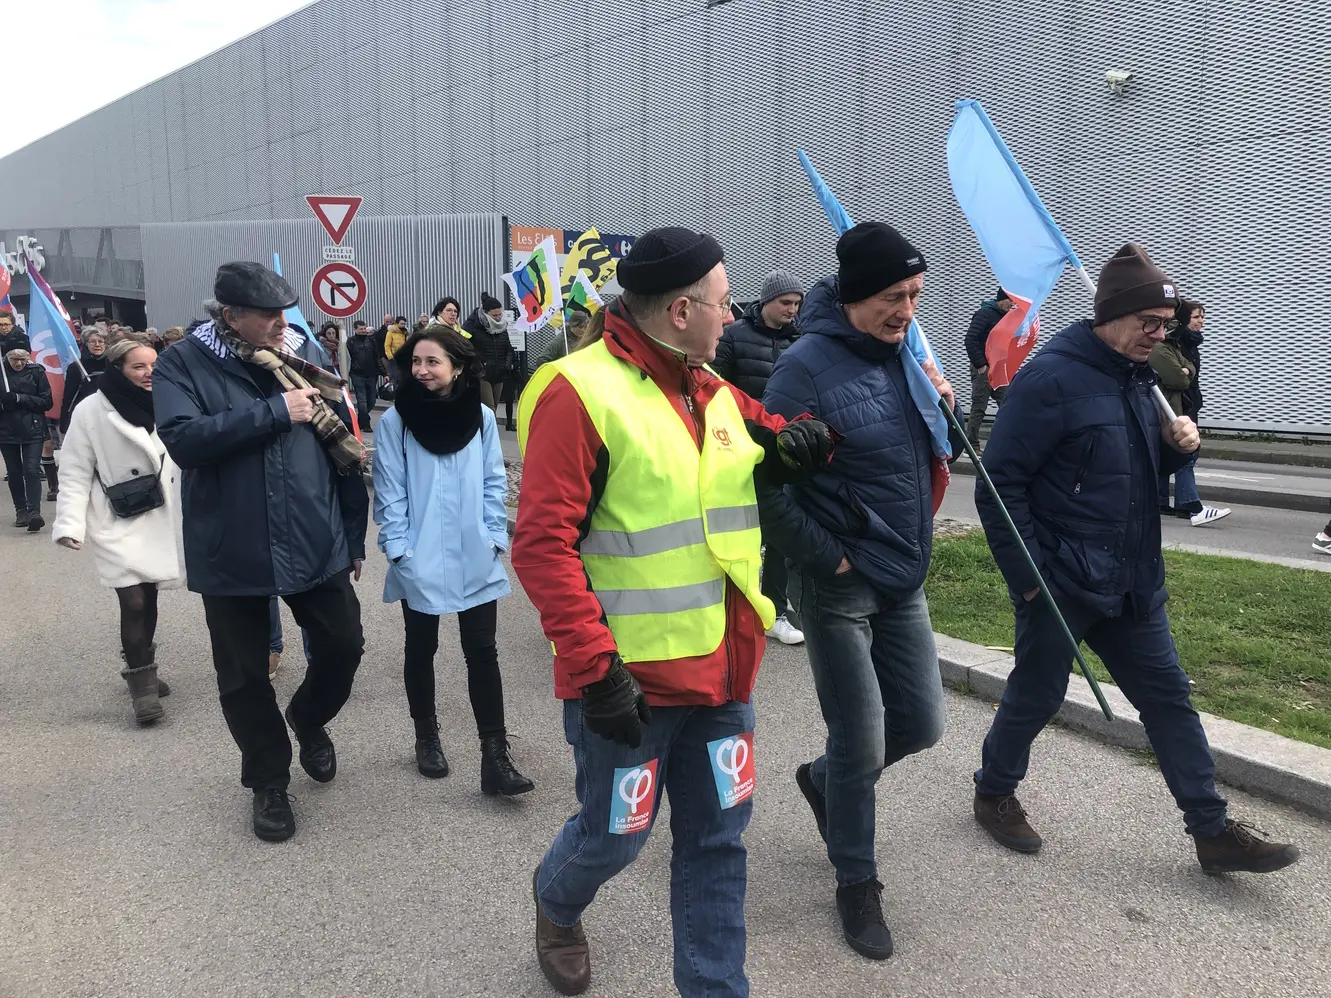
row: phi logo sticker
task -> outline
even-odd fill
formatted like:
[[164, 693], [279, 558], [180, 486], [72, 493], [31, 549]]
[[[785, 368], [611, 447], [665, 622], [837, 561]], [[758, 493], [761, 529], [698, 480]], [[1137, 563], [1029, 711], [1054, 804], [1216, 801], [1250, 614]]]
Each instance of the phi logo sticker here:
[[751, 797], [755, 786], [755, 776], [752, 731], [709, 742], [708, 749], [721, 808], [728, 810]]
[[1171, 299], [1176, 299], [1176, 291], [1174, 286], [1170, 284], [1162, 284], [1164, 297]]
[[609, 829], [610, 834], [634, 834], [648, 829], [652, 822], [657, 786], [657, 760], [653, 759], [640, 767], [618, 768], [614, 771]]

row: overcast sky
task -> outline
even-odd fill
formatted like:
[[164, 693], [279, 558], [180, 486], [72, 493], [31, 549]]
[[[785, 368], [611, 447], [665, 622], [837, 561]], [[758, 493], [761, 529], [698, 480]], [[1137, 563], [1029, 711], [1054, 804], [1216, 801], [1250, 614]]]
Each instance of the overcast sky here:
[[137, 89], [309, 4], [309, 0], [226, 0], [217, 3], [200, 0], [4, 0], [0, 24], [0, 36], [4, 41], [5, 96], [0, 106], [0, 157], [7, 154]]

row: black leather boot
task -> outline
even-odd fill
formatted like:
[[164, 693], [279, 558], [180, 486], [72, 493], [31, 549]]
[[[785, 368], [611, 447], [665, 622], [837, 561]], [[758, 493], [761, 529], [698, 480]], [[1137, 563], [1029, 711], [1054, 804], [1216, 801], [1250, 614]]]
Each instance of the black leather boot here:
[[418, 769], [423, 776], [434, 779], [446, 777], [450, 773], [449, 765], [443, 752], [439, 736], [439, 726], [435, 715], [426, 718], [415, 720], [416, 735], [415, 750]]
[[511, 758], [508, 742], [505, 734], [481, 738], [481, 787], [483, 794], [491, 796], [499, 795], [510, 797], [527, 793], [534, 789], [534, 782], [517, 771]]

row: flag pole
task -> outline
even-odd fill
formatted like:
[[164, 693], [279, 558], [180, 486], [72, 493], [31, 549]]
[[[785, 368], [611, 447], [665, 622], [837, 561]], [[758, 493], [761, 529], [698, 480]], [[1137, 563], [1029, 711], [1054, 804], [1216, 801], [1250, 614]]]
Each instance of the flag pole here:
[[965, 450], [988, 489], [1038, 585], [1039, 591], [1037, 598], [1042, 598], [1054, 616], [1072, 648], [1077, 664], [1088, 683], [1106, 719], [1111, 722], [1115, 720], [1113, 713], [1097, 681], [1084, 658], [1078, 641], [1073, 635], [1038, 567], [1030, 553], [1019, 531], [975, 449], [950, 406], [940, 397], [940, 406], [956, 435], [962, 440]]
[[[1171, 426], [1178, 418], [1163, 393], [1157, 382], [1152, 387], [1152, 394], [1166, 421]], [[1096, 285], [1083, 266], [1077, 266], [1076, 273], [1093, 298], [1097, 290]]]

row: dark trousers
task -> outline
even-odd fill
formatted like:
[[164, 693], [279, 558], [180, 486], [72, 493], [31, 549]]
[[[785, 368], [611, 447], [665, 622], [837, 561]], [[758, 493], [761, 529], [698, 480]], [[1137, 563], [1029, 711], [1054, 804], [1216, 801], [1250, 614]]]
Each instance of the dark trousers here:
[[494, 381], [483, 380], [480, 384], [481, 399], [483, 403], [497, 413], [497, 407], [503, 396], [504, 380]]
[[[250, 789], [287, 787], [292, 751], [285, 723], [267, 674], [270, 637], [269, 596], [203, 596], [223, 714], [242, 755], [241, 783]], [[309, 591], [283, 597], [300, 627], [309, 634], [310, 659], [303, 681], [290, 701], [290, 711], [298, 730], [320, 729], [334, 718], [348, 699], [364, 647], [359, 603], [347, 571], [342, 571]]]
[[377, 397], [377, 377], [365, 377], [352, 375], [350, 379], [352, 390], [356, 401], [357, 417], [362, 434], [371, 430], [371, 413]]
[[762, 594], [773, 602], [778, 617], [786, 615], [789, 609], [787, 593], [788, 573], [784, 554], [769, 543], [765, 543], [763, 557], [761, 584]]
[[982, 374], [978, 368], [971, 367], [971, 407], [966, 426], [966, 436], [978, 451], [980, 444], [979, 433], [991, 398], [996, 400], [1000, 408], [1007, 394], [1007, 388], [993, 389], [990, 385], [987, 372]]
[[17, 512], [39, 513], [42, 496], [43, 477], [41, 467], [41, 460], [44, 440], [18, 444], [0, 444], [0, 452], [3, 456], [11, 497]]
[[[1060, 598], [1057, 602], [1074, 637], [1087, 643], [1101, 658], [1119, 688], [1138, 711], [1161, 771], [1191, 834], [1208, 838], [1224, 830], [1228, 804], [1217, 792], [1214, 781], [1215, 766], [1200, 719], [1191, 702], [1189, 681], [1180, 664], [1163, 606], [1143, 620], [1127, 616], [1108, 618], [1081, 604]], [[1002, 795], [1013, 793], [1028, 770], [1030, 745], [1063, 703], [1070, 676], [1072, 650], [1042, 596], [1032, 601], [1016, 601], [1015, 664], [982, 751], [982, 767], [975, 777], [980, 793]]]
[[[457, 614], [462, 648], [467, 668], [469, 697], [480, 738], [506, 734], [502, 682], [496, 646], [497, 602], [491, 601]], [[412, 720], [421, 720], [436, 716], [434, 657], [438, 648], [439, 616], [411, 610], [404, 599], [401, 604], [405, 623], [405, 652], [404, 679]]]

